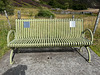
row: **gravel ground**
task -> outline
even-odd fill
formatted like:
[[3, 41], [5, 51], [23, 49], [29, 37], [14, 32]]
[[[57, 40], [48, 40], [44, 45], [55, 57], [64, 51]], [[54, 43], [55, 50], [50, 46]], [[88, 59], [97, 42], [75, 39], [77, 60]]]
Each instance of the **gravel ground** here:
[[91, 49], [92, 61], [93, 62], [89, 63], [87, 62], [85, 58], [87, 58], [86, 50], [83, 46], [83, 52], [81, 52], [81, 55], [76, 49], [68, 48], [35, 48], [27, 49], [29, 48], [25, 49], [20, 49], [20, 53], [16, 53], [14, 59], [15, 63], [12, 65], [9, 64], [9, 58], [10, 52], [9, 52], [6, 54], [4, 56], [0, 61], [0, 75], [100, 75], [100, 57], [98, 57]]

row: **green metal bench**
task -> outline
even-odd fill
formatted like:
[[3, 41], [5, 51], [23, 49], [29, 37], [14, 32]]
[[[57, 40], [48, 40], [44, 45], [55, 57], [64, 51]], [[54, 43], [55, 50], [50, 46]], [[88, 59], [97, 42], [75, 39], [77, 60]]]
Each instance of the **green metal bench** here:
[[[16, 31], [12, 30], [9, 31], [7, 38], [7, 46], [11, 48], [12, 48], [12, 50], [10, 56], [10, 61], [11, 65], [13, 63], [12, 59], [13, 55], [13, 52], [15, 48], [32, 47], [58, 47], [56, 46], [61, 47], [78, 47], [76, 46], [80, 47], [84, 46], [88, 51], [89, 58], [88, 59], [89, 63], [91, 61], [91, 57], [90, 52], [88, 48], [89, 46], [93, 44], [93, 35], [91, 30], [89, 29], [83, 30], [83, 19], [16, 19]], [[85, 38], [85, 31], [89, 31], [91, 35], [91, 40]], [[14, 33], [15, 35], [14, 41], [13, 39], [11, 42], [9, 38], [11, 33]]]

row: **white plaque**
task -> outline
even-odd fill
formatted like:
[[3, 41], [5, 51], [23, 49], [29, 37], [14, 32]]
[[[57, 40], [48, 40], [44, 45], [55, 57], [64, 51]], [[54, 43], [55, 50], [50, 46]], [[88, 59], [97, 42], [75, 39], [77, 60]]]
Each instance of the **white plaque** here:
[[70, 21], [70, 27], [75, 27], [75, 21]]

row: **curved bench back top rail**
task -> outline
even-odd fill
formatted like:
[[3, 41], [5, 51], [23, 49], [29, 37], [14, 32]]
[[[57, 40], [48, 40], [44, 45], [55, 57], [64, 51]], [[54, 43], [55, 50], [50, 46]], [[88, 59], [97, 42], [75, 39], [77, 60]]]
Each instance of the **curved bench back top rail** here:
[[16, 39], [32, 38], [72, 38], [81, 37], [81, 33], [83, 30], [83, 19], [16, 19]]

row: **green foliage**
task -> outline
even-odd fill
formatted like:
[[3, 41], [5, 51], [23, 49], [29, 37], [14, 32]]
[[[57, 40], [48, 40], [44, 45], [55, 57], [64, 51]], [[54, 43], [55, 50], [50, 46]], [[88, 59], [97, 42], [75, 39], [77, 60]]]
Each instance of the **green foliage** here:
[[73, 3], [72, 8], [72, 9], [77, 10], [82, 10], [87, 9], [87, 5], [85, 4], [77, 3]]
[[62, 5], [65, 6], [66, 9], [72, 7], [73, 1], [74, 0], [55, 0], [58, 2]]
[[1, 0], [0, 1], [0, 12], [4, 10], [5, 9], [5, 5], [3, 1]]
[[48, 4], [54, 8], [56, 8], [67, 9], [68, 8], [76, 10], [82, 10], [87, 9], [87, 4], [83, 3], [82, 2], [84, 1], [80, 1], [66, 0], [50, 0]]
[[31, 17], [33, 16], [33, 12], [31, 10], [29, 13], [30, 18]]
[[100, 58], [100, 45], [94, 45], [89, 47], [92, 49]]
[[48, 4], [52, 6], [53, 8], [57, 8], [66, 9], [68, 8], [66, 6], [61, 4], [55, 0], [50, 0], [50, 2]]
[[12, 6], [11, 7], [11, 2], [8, 2], [11, 0], [0, 0], [0, 13], [2, 13], [2, 11], [6, 10], [10, 16], [11, 15], [14, 13], [14, 10]]
[[35, 16], [42, 17], [50, 18], [52, 14], [52, 18], [54, 18], [55, 17], [53, 13], [46, 9], [40, 9], [39, 13]]
[[25, 2], [20, 2], [24, 4], [20, 4], [22, 5], [22, 7], [28, 8], [26, 7], [31, 8], [32, 8], [32, 4], [31, 6], [30, 4]]
[[47, 4], [45, 1], [41, 0], [39, 0], [41, 4]]
[[7, 42], [6, 38], [7, 40], [7, 36], [8, 28], [10, 28], [6, 25], [3, 24], [6, 23], [7, 25], [7, 22], [3, 20], [0, 20], [0, 58], [6, 53], [8, 49], [7, 46]]
[[14, 8], [11, 7], [13, 6], [8, 5], [6, 9], [6, 10], [8, 14], [9, 15], [13, 15], [14, 13]]

